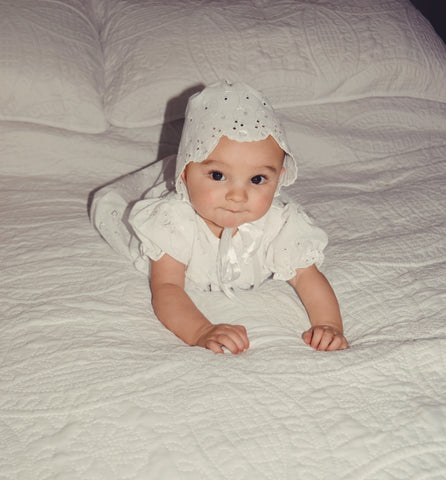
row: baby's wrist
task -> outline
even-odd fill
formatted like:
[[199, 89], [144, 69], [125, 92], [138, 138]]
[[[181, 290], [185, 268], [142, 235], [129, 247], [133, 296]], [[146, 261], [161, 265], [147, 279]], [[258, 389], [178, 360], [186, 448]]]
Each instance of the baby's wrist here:
[[211, 322], [207, 321], [207, 323], [201, 326], [196, 331], [194, 336], [195, 340], [192, 344], [193, 345], [198, 346], [205, 347], [206, 339], [206, 337], [208, 333], [214, 326]]
[[338, 334], [344, 335], [343, 334], [343, 327], [335, 324], [326, 323], [323, 323], [319, 324], [312, 324], [311, 328], [321, 328], [325, 330], [333, 330]]

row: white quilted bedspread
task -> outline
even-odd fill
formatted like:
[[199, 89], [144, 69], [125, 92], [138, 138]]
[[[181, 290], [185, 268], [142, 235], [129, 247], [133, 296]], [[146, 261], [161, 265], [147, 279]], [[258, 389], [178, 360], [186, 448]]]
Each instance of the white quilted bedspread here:
[[184, 345], [158, 323], [151, 309], [147, 280], [108, 248], [91, 227], [87, 215], [87, 197], [92, 189], [145, 163], [150, 144], [113, 133], [97, 137], [4, 123], [0, 129], [1, 168], [0, 207], [1, 222], [0, 423], [0, 479], [122, 479], [371, 479], [440, 479], [446, 477], [446, 270], [445, 218], [446, 150], [444, 105], [410, 99], [374, 99], [337, 105], [309, 107], [282, 112], [292, 145], [302, 156], [299, 182], [286, 193], [301, 202], [331, 238], [323, 268], [338, 294], [351, 349], [329, 354], [313, 351], [299, 339], [308, 322], [298, 299], [287, 284], [270, 282], [255, 291], [241, 292], [235, 302], [218, 293], [194, 293], [195, 301], [212, 320], [243, 323], [251, 339], [251, 349], [241, 356], [220, 355]]

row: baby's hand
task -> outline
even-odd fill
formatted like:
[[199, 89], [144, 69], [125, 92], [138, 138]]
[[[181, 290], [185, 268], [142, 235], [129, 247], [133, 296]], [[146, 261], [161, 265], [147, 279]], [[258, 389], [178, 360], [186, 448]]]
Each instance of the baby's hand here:
[[329, 325], [318, 325], [320, 326], [315, 326], [306, 331], [302, 334], [302, 338], [305, 343], [315, 349], [321, 351], [327, 351], [342, 350], [348, 348], [348, 343], [342, 332]]
[[196, 345], [209, 349], [215, 353], [224, 353], [223, 347], [224, 347], [234, 354], [242, 353], [245, 350], [249, 348], [249, 341], [245, 327], [239, 325], [223, 324], [219, 324], [215, 325], [212, 325], [203, 332], [196, 343]]

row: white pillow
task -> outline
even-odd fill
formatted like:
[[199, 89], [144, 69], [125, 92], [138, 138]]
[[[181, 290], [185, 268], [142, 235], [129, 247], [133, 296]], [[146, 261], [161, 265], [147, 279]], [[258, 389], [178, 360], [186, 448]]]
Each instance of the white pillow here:
[[94, 133], [105, 131], [107, 125], [102, 104], [103, 82], [103, 58], [98, 33], [88, 18], [89, 12], [83, 0], [65, 0], [61, 2], [42, 0], [0, 0], [0, 120], [7, 120], [31, 122], [83, 132]]
[[[220, 79], [243, 80], [262, 90], [276, 107], [325, 102], [335, 102], [371, 96], [407, 96], [446, 101], [446, 49], [429, 24], [407, 0], [304, 0], [258, 0], [235, 2], [188, 0], [151, 1], [137, 0], [108, 0], [108, 18], [103, 37], [107, 87], [105, 112], [111, 124], [124, 127], [147, 126], [182, 117], [187, 96], [198, 84], [210, 84]], [[191, 89], [176, 102], [171, 98]]]

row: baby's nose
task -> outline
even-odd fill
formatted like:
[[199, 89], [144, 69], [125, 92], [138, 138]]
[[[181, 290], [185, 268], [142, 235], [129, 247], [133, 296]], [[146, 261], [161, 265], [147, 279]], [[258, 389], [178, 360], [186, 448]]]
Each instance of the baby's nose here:
[[235, 202], [242, 202], [246, 201], [248, 197], [246, 189], [241, 185], [232, 184], [228, 189], [226, 195], [227, 200], [231, 200]]

